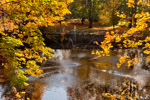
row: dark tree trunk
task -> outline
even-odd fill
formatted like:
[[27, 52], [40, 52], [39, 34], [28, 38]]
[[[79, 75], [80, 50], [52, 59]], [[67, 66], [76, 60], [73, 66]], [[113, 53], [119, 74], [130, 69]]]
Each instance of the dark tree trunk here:
[[129, 26], [127, 27], [131, 28], [132, 26], [132, 19], [130, 19], [129, 22]]
[[89, 19], [89, 28], [93, 28], [93, 20], [91, 19]]
[[137, 19], [135, 17], [137, 9], [137, 1], [139, 0], [134, 0], [135, 4], [134, 3], [134, 7], [132, 7], [132, 10], [129, 15], [130, 15], [130, 21], [129, 19], [130, 24], [129, 22], [129, 28], [134, 27], [136, 27], [136, 23]]
[[82, 21], [82, 26], [84, 24], [85, 18], [82, 18], [81, 23]]
[[93, 28], [93, 24], [92, 15], [92, 2], [93, 1], [89, 0], [89, 28]]
[[113, 1], [113, 5], [112, 14], [112, 18], [113, 30], [115, 33], [115, 17], [114, 13], [115, 15], [114, 8], [114, 0]]
[[132, 27], [132, 23], [133, 11], [133, 7], [129, 12], [129, 18], [130, 16], [129, 22], [129, 26], [127, 27], [131, 28]]
[[5, 21], [4, 23], [5, 15], [5, 11], [6, 10], [2, 9], [2, 19], [3, 23], [4, 33], [6, 31], [5, 26]]
[[58, 21], [58, 22], [61, 26], [61, 22], [63, 21]]

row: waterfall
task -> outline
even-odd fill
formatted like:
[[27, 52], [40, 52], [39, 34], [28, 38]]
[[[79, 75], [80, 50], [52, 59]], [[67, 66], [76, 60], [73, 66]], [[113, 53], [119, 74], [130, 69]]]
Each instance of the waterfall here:
[[75, 46], [76, 44], [77, 39], [76, 34], [77, 34], [76, 31], [76, 25], [74, 25], [74, 29], [75, 39]]
[[[70, 46], [74, 47], [72, 46], [74, 46], [73, 41], [70, 37], [69, 40], [67, 44], [68, 49]], [[71, 42], [71, 45], [70, 44]]]

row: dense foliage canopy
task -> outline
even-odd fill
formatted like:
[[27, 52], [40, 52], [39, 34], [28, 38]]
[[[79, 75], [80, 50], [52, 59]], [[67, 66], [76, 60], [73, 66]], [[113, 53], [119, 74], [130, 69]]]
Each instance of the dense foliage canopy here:
[[[42, 72], [43, 71], [39, 69], [39, 63], [42, 63], [42, 61], [50, 58], [53, 56], [51, 48], [45, 46], [44, 39], [40, 30], [39, 31], [39, 27], [43, 27], [52, 26], [58, 21], [64, 19], [64, 15], [69, 14], [70, 14], [70, 12], [67, 7], [72, 1], [73, 0], [1, 0], [0, 3], [0, 10], [1, 16], [0, 23], [1, 21], [0, 34], [0, 56], [5, 60], [3, 64], [8, 73], [7, 77], [9, 77], [11, 81], [11, 85], [19, 87], [23, 87], [27, 85], [28, 85], [25, 81], [29, 80], [28, 79], [26, 75], [36, 76], [36, 77], [40, 76]], [[21, 69], [24, 68], [25, 70]]]

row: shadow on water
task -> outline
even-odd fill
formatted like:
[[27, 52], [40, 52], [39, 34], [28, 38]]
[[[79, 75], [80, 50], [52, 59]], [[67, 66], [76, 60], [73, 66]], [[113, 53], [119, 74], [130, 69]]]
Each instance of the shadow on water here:
[[89, 48], [87, 49], [95, 48], [99, 48], [99, 46], [95, 45], [94, 46], [94, 41], [102, 42], [104, 39], [104, 37], [106, 30], [102, 30], [94, 32], [90, 31], [89, 32], [85, 30], [77, 30], [75, 25], [73, 31], [72, 29], [68, 29], [64, 27], [62, 28], [54, 29], [57, 31], [53, 33], [50, 33], [43, 31], [45, 30], [41, 31], [45, 34], [44, 36], [46, 45], [49, 46], [54, 49], [72, 49], [76, 47], [76, 48], [80, 48], [84, 49]]
[[[148, 100], [150, 97], [150, 73], [149, 71], [142, 68], [145, 57], [140, 53], [142, 51], [138, 50], [137, 51], [135, 55], [139, 58], [139, 62], [135, 65], [136, 67], [131, 68], [127, 68], [126, 64], [124, 64], [119, 70], [115, 65], [118, 61], [119, 57], [124, 56], [129, 54], [129, 50], [114, 50], [110, 57], [103, 57], [99, 58], [95, 55], [91, 55], [91, 51], [86, 49], [84, 50], [76, 49], [72, 49], [74, 50], [54, 50], [54, 55], [56, 56], [52, 58], [45, 62], [43, 62], [41, 69], [43, 69], [44, 73], [43, 72], [44, 77], [41, 77], [37, 79], [33, 78], [30, 78], [31, 86], [26, 89], [28, 96], [34, 100], [108, 100], [111, 98], [109, 97], [118, 99], [123, 97], [128, 100], [129, 96], [131, 98], [137, 97], [140, 100]], [[5, 90], [7, 88], [5, 88], [1, 86], [1, 90]], [[1, 94], [3, 91], [0, 92]]]

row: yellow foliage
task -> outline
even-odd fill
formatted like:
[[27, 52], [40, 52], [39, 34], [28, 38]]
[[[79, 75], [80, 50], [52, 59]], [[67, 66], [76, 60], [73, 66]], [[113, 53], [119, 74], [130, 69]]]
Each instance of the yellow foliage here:
[[134, 7], [135, 2], [133, 1], [135, 0], [128, 0], [128, 4], [127, 2], [128, 7]]
[[17, 92], [16, 97], [20, 98], [22, 96], [18, 93]]
[[150, 50], [145, 50], [144, 53], [146, 54], [150, 54]]
[[17, 94], [15, 93], [17, 93], [17, 89], [14, 87], [13, 89], [13, 93]]
[[[0, 44], [0, 52], [4, 52], [1, 54], [6, 60], [5, 68], [9, 69], [9, 72], [11, 72], [12, 78], [10, 78], [11, 84], [11, 85], [23, 87], [28, 85], [29, 84], [24, 81], [28, 81], [27, 80], [26, 74], [37, 77], [40, 76], [43, 71], [38, 68], [41, 67], [37, 65], [37, 62], [42, 62], [42, 61], [52, 57], [53, 56], [51, 48], [45, 46], [44, 39], [40, 30], [39, 31], [39, 27], [45, 26], [46, 27], [49, 25], [54, 25], [57, 21], [62, 20], [63, 20], [65, 15], [71, 13], [68, 9], [68, 5], [74, 0], [1, 0], [0, 2], [1, 8], [6, 12], [6, 16], [1, 16], [6, 18], [5, 19], [5, 23], [0, 23], [1, 24], [0, 29], [0, 35], [2, 35], [1, 41]], [[27, 69], [25, 72], [18, 69], [22, 68], [22, 65], [26, 67]], [[45, 55], [43, 56], [40, 55], [41, 51]], [[7, 29], [8, 32], [4, 32], [5, 30], [3, 29]], [[17, 97], [19, 97], [19, 94], [16, 94]], [[2, 10], [0, 12], [1, 14]], [[21, 47], [22, 49], [19, 48]]]
[[[142, 31], [146, 31], [144, 30], [149, 29], [147, 23], [150, 22], [150, 13], [148, 12], [141, 11], [143, 12], [139, 13], [137, 12], [135, 16], [133, 16], [137, 19], [136, 24], [136, 26], [131, 28], [127, 31], [121, 34], [119, 34], [119, 35], [112, 32], [111, 33], [107, 32], [106, 33], [104, 41], [100, 43], [102, 44], [99, 46], [103, 49], [98, 53], [99, 52], [95, 53], [99, 56], [103, 55], [106, 56], [104, 55], [109, 55], [109, 54], [111, 50], [112, 47], [113, 49], [113, 45], [112, 42], [119, 43], [117, 42], [122, 42], [123, 44], [124, 45], [119, 45], [121, 49], [122, 48], [121, 46], [125, 47], [126, 48], [139, 48], [139, 46], [143, 46], [143, 45], [145, 46], [141, 49], [143, 49], [143, 53], [149, 55], [150, 55], [150, 47], [149, 40], [150, 42], [150, 37], [148, 36], [143, 40], [137, 40], [134, 38], [133, 38], [135, 34], [140, 32]], [[132, 66], [132, 65], [137, 63], [138, 61], [138, 59], [136, 58], [131, 59], [128, 57], [121, 57], [119, 61], [119, 63], [117, 63], [117, 67], [120, 68], [121, 64], [125, 63], [126, 60], [128, 64], [128, 66]], [[134, 8], [135, 3], [134, 0], [128, 0], [128, 4], [127, 2], [128, 7], [130, 7]], [[118, 13], [120, 12], [116, 12], [117, 16], [121, 16], [121, 18], [125, 18], [125, 15], [121, 14]], [[141, 4], [140, 0], [138, 3], [139, 4]], [[148, 56], [147, 60], [149, 58]]]
[[120, 37], [116, 37], [116, 41], [114, 42], [120, 42], [121, 40], [121, 38]]
[[121, 64], [125, 63], [126, 59], [130, 58], [128, 57], [130, 56], [124, 56], [119, 59], [120, 64]]

